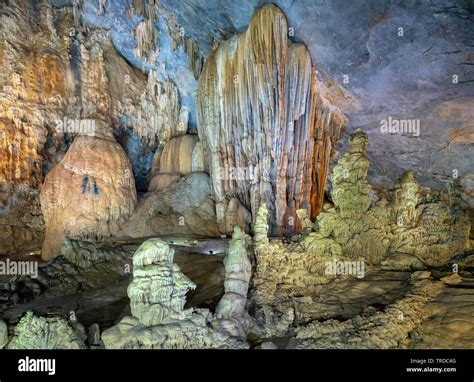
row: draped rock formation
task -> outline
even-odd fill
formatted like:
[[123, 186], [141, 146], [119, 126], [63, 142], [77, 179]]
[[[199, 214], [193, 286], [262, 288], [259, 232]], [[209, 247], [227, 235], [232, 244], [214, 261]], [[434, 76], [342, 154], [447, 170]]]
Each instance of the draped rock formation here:
[[208, 58], [200, 78], [196, 102], [199, 134], [208, 163], [216, 202], [217, 216], [221, 231], [229, 232], [229, 226], [226, 222], [230, 199], [234, 197], [251, 212], [254, 220], [259, 204], [266, 202], [270, 215], [271, 233], [283, 235], [298, 231], [296, 209], [306, 208], [313, 221], [321, 208], [328, 165], [332, 143], [338, 139], [344, 120], [336, 109], [319, 95], [317, 85], [317, 72], [312, 66], [311, 58], [305, 46], [289, 42], [287, 19], [275, 5], [266, 5], [255, 13], [246, 32], [223, 43]]
[[118, 233], [121, 225], [131, 214], [135, 209], [137, 198], [132, 170], [129, 161], [120, 145], [108, 134], [106, 129], [99, 120], [96, 120], [97, 129], [94, 136], [84, 135], [78, 135], [60, 163], [53, 168], [48, 174], [41, 189], [41, 205], [46, 225], [46, 235], [42, 250], [42, 258], [46, 260], [58, 255], [62, 246], [65, 235], [70, 236], [78, 235], [84, 238], [100, 239]]

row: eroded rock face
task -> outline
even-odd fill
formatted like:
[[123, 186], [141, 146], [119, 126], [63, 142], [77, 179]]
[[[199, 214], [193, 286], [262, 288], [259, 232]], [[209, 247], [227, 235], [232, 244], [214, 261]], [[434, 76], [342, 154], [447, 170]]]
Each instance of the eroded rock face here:
[[195, 287], [194, 283], [182, 273], [177, 265], [173, 263], [174, 251], [167, 243], [159, 239], [150, 239], [141, 245], [133, 257], [133, 273], [134, 279], [127, 290], [131, 301], [132, 317], [125, 317], [115, 326], [103, 332], [102, 339], [106, 348], [144, 348], [148, 349], [197, 348], [245, 348], [249, 346], [243, 341], [211, 328], [212, 314], [206, 309], [184, 309], [186, 291]]
[[46, 226], [46, 235], [42, 250], [42, 258], [47, 260], [58, 255], [62, 246], [65, 235], [99, 239], [110, 236], [119, 232], [122, 223], [131, 215], [135, 208], [137, 199], [134, 180], [131, 166], [123, 150], [113, 138], [100, 131], [105, 127], [98, 124], [96, 136], [78, 135], [60, 163], [49, 172], [41, 189], [41, 204]]
[[223, 233], [230, 229], [225, 223], [229, 200], [233, 195], [251, 212], [254, 218], [261, 203], [265, 202], [269, 209], [272, 234], [287, 234], [299, 229], [294, 222], [296, 218], [296, 208], [307, 208], [313, 220], [321, 208], [331, 146], [338, 137], [344, 121], [337, 109], [321, 98], [316, 88], [316, 74], [306, 47], [301, 44], [292, 44], [287, 35], [288, 27], [286, 19], [282, 12], [274, 5], [267, 5], [258, 10], [252, 19], [247, 31], [224, 43], [208, 57], [200, 78], [197, 100], [198, 131], [208, 163], [216, 205], [218, 222]]
[[[0, 227], [0, 254], [12, 254], [40, 249], [43, 241], [45, 228], [39, 202], [39, 187], [47, 173], [60, 161], [78, 133], [77, 126], [91, 115], [98, 119], [110, 121], [110, 131], [131, 132], [119, 141], [132, 158], [141, 188], [146, 190], [154, 144], [160, 131], [176, 126], [180, 133], [187, 130], [187, 111], [179, 106], [177, 90], [172, 83], [160, 82], [152, 72], [147, 85], [147, 76], [129, 65], [113, 47], [110, 34], [99, 28], [88, 30], [82, 24], [81, 9], [68, 6], [55, 6], [48, 0], [37, 2], [21, 0], [14, 2], [1, 2], [0, 7], [0, 64], [2, 68], [0, 79], [0, 164], [2, 171], [0, 177]], [[73, 126], [68, 126], [67, 121], [73, 122]], [[142, 155], [136, 160], [137, 152]]]

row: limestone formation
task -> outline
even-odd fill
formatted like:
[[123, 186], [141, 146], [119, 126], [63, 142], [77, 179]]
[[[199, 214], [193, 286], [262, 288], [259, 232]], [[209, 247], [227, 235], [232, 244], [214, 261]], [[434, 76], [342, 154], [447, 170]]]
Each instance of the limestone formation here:
[[[180, 107], [179, 100], [178, 90], [174, 84], [170, 81], [160, 81], [155, 70], [151, 70], [148, 75], [146, 87], [141, 96], [136, 120], [134, 122], [134, 127], [141, 138], [153, 142], [158, 141], [163, 143], [174, 137], [186, 134], [188, 127], [189, 109], [185, 107]], [[137, 106], [131, 105], [129, 107], [133, 110]]]
[[[213, 194], [216, 200], [217, 218], [222, 232], [230, 232], [225, 223], [228, 201], [234, 196], [251, 212], [254, 220], [260, 203], [265, 202], [269, 210], [271, 235], [291, 233], [298, 227], [291, 222], [296, 220], [296, 209], [306, 208], [311, 219], [315, 218], [322, 205], [324, 188], [332, 144], [338, 139], [341, 129], [345, 123], [341, 113], [320, 95], [317, 89], [317, 75], [306, 47], [301, 44], [293, 44], [288, 38], [288, 25], [284, 14], [274, 5], [266, 5], [259, 9], [252, 18], [247, 31], [223, 43], [208, 57], [200, 78], [196, 102], [197, 106], [198, 130], [208, 164], [212, 182]], [[232, 170], [240, 171], [240, 176], [232, 177]]]
[[167, 243], [160, 240], [151, 240], [144, 243], [133, 256], [133, 280], [127, 289], [131, 302], [131, 310], [132, 316], [145, 326], [152, 326], [189, 318], [192, 313], [192, 310], [184, 310], [186, 299], [185, 294], [197, 286], [184, 275], [173, 261], [174, 252]]
[[195, 287], [194, 283], [182, 273], [177, 265], [173, 263], [174, 251], [167, 243], [159, 239], [150, 239], [142, 244], [133, 257], [133, 273], [134, 279], [127, 290], [131, 301], [132, 317], [125, 317], [115, 326], [103, 332], [102, 337], [106, 348], [145, 348], [149, 349], [166, 348], [247, 348], [246, 343], [238, 339], [231, 338], [226, 334], [213, 329], [209, 326], [213, 318], [211, 313], [207, 310], [201, 309], [184, 309], [186, 292]]
[[301, 231], [303, 234], [307, 234], [313, 230], [313, 223], [309, 218], [308, 213], [306, 209], [298, 209], [297, 211], [296, 209], [296, 213], [300, 222], [301, 227]]
[[258, 304], [268, 304], [280, 298], [296, 295], [305, 295], [319, 285], [326, 283], [335, 276], [326, 272], [328, 262], [334, 259], [344, 260], [341, 246], [333, 240], [324, 237], [316, 232], [311, 232], [298, 243], [285, 244], [278, 240], [269, 240], [267, 236], [267, 210], [263, 203], [258, 212], [254, 229], [256, 233], [254, 237], [254, 243], [256, 262], [256, 271], [253, 281], [255, 288], [255, 299]]
[[[109, 121], [109, 133], [129, 131], [131, 137], [143, 137], [139, 145], [146, 146], [148, 141], [155, 141], [160, 129], [178, 131], [180, 135], [186, 132], [189, 109], [179, 107], [178, 94], [173, 84], [158, 83], [155, 75], [151, 74], [148, 89], [146, 75], [130, 66], [120, 53], [116, 51], [107, 31], [96, 27], [86, 31], [82, 24], [84, 20], [83, 9], [77, 1], [74, 7], [57, 7], [49, 0], [37, 1], [34, 5], [28, 0], [0, 3], [0, 104], [0, 204], [0, 254], [15, 254], [40, 249], [44, 240], [45, 227], [41, 210], [39, 188], [48, 172], [61, 160], [81, 127], [81, 123], [91, 118]], [[127, 141], [122, 144], [127, 151], [137, 149]], [[102, 1], [98, 10], [104, 10]], [[162, 133], [166, 136], [175, 133]]]
[[51, 318], [37, 317], [31, 312], [27, 312], [16, 326], [12, 337], [6, 349], [85, 349], [84, 341], [85, 339], [80, 331], [76, 330], [64, 319], [56, 317]]
[[100, 131], [102, 125], [97, 121], [97, 136], [78, 135], [61, 162], [49, 172], [41, 189], [41, 205], [46, 225], [46, 235], [42, 250], [42, 258], [46, 260], [53, 258], [59, 254], [65, 236], [80, 236], [84, 238], [95, 238], [99, 239], [118, 233], [122, 224], [131, 214], [135, 208], [137, 199], [133, 174], [129, 161], [122, 149], [111, 136], [103, 135]]
[[225, 280], [224, 284], [225, 292], [216, 308], [216, 321], [213, 326], [218, 330], [224, 331], [235, 337], [245, 338], [248, 331], [249, 322], [250, 318], [246, 310], [247, 295], [252, 268], [248, 255], [248, 247], [250, 244], [250, 237], [241, 231], [240, 226], [235, 226], [227, 255], [224, 260], [225, 272]]

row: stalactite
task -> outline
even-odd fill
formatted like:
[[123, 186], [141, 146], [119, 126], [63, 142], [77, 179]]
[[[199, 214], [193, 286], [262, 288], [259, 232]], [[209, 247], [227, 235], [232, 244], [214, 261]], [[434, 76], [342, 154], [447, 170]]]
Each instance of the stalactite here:
[[154, 0], [144, 3], [144, 19], [138, 24], [133, 33], [135, 38], [137, 39], [137, 45], [134, 51], [135, 55], [141, 59], [147, 61], [152, 64], [154, 64], [156, 59], [156, 40], [157, 34], [155, 26], [156, 19], [157, 7]]
[[146, 88], [141, 97], [140, 104], [137, 114], [137, 120], [134, 126], [137, 133], [141, 138], [151, 142], [158, 140], [163, 143], [174, 137], [180, 136], [186, 134], [188, 128], [189, 112], [188, 107], [179, 107], [179, 95], [176, 87], [171, 81], [159, 82], [156, 71], [151, 70], [148, 76], [148, 80]]
[[[288, 28], [286, 18], [276, 6], [269, 5], [262, 8], [254, 15], [246, 32], [225, 42], [209, 56], [201, 74], [197, 100], [198, 130], [209, 164], [217, 206], [217, 215], [223, 231], [230, 196], [236, 196], [252, 213], [254, 219], [259, 206], [263, 201], [268, 205], [272, 234], [286, 235], [296, 230], [296, 209], [306, 208], [313, 220], [321, 207], [332, 142], [336, 141], [344, 118], [317, 92], [317, 74], [313, 67], [309, 53], [304, 45], [291, 43], [287, 37]], [[216, 175], [225, 168], [255, 168], [256, 178], [230, 179]]]
[[191, 38], [187, 38], [185, 42], [185, 52], [188, 56], [188, 62], [190, 71], [192, 71], [195, 78], [197, 80], [201, 74], [204, 62], [203, 56], [200, 52], [198, 44]]

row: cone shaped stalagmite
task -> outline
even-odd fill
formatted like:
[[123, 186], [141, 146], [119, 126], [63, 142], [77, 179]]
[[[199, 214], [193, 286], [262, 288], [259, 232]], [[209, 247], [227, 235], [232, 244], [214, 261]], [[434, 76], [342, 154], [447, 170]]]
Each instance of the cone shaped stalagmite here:
[[[288, 38], [288, 25], [284, 15], [275, 5], [267, 5], [258, 10], [252, 19], [247, 31], [221, 44], [209, 57], [201, 74], [197, 99], [198, 130], [212, 178], [218, 220], [222, 231], [227, 231], [228, 200], [235, 196], [251, 212], [254, 219], [259, 205], [265, 201], [269, 210], [272, 234], [286, 234], [297, 230], [296, 209], [307, 208], [313, 221], [322, 205], [323, 194], [332, 142], [338, 138], [344, 119], [319, 94], [316, 86], [317, 76], [308, 51], [304, 45], [291, 43]], [[240, 176], [230, 176], [233, 168]]]

